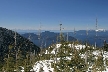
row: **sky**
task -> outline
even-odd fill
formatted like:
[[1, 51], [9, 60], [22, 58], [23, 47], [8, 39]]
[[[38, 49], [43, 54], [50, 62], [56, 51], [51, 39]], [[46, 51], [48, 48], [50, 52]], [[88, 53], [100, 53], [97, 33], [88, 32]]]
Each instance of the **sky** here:
[[62, 24], [62, 28], [65, 28], [62, 30], [73, 30], [75, 28], [77, 30], [95, 29], [96, 19], [97, 17], [98, 23], [98, 28], [107, 29], [108, 31], [108, 0], [0, 0], [0, 27], [3, 27], [9, 29], [33, 29], [37, 30], [41, 27], [42, 30], [59, 30], [60, 27], [59, 24]]

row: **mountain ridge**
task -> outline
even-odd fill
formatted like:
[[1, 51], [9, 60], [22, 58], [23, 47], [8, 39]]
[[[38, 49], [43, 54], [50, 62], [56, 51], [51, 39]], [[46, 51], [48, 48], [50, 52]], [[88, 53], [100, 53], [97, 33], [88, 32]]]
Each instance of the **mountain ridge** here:
[[[55, 43], [60, 42], [60, 38], [59, 40], [60, 34], [58, 33], [47, 31], [40, 33], [40, 35], [33, 33], [29, 33], [21, 34], [23, 37], [28, 38], [30, 37], [30, 39], [33, 43], [38, 45], [40, 47], [44, 48], [48, 47], [53, 43]], [[76, 39], [77, 38], [71, 37], [73, 36], [68, 36], [68, 41], [75, 41]], [[63, 37], [66, 42], [67, 39], [67, 34], [66, 36], [63, 32]]]

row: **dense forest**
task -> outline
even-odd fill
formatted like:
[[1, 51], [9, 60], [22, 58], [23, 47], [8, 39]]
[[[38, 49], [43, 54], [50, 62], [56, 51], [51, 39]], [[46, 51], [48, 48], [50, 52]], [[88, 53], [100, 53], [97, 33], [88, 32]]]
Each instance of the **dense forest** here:
[[14, 31], [10, 30], [9, 30], [5, 28], [0, 27], [0, 71], [12, 72], [17, 69], [19, 68], [17, 67], [24, 67], [25, 71], [29, 70], [28, 66], [31, 66], [34, 62], [33, 63], [33, 58], [40, 52], [40, 48], [34, 44], [26, 38], [22, 37], [21, 35]]

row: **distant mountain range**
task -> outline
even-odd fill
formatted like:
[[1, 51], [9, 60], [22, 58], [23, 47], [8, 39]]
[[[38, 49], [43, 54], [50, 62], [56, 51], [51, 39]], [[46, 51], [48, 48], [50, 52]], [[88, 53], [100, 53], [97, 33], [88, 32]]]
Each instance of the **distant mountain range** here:
[[[24, 29], [26, 30], [20, 29], [13, 29], [11, 30], [16, 31], [20, 34], [31, 33], [38, 33], [39, 31], [40, 30], [30, 29]], [[50, 31], [50, 32], [59, 33], [61, 31], [59, 30], [41, 30], [41, 32]], [[107, 33], [108, 30], [100, 29], [97, 30], [96, 31], [101, 32], [106, 31]], [[74, 30], [63, 30], [63, 32], [74, 32]], [[86, 30], [76, 30], [76, 32], [86, 31]], [[95, 31], [95, 30], [89, 29], [91, 30], [87, 30], [89, 31]]]
[[[99, 47], [102, 47], [103, 45], [104, 40], [106, 40], [108, 43], [108, 31], [107, 30], [105, 31], [97, 31], [97, 37], [96, 35], [96, 31], [94, 30], [87, 30], [89, 31], [85, 30], [81, 30], [73, 32], [68, 32], [68, 37], [69, 35], [68, 40], [71, 41], [76, 39], [79, 40], [83, 42], [87, 41], [87, 42], [91, 44], [89, 45], [95, 45], [95, 43], [96, 41], [96, 45]], [[59, 36], [59, 32], [55, 32], [45, 31], [41, 33], [41, 40], [38, 40], [38, 35], [37, 34], [39, 33], [33, 32], [21, 34], [22, 36], [28, 38], [29, 36], [30, 34], [31, 36], [31, 41], [39, 46], [43, 46], [46, 47], [52, 44], [52, 43], [56, 43], [57, 41], [57, 36]], [[64, 34], [65, 38], [66, 41], [67, 39], [67, 32], [61, 32]], [[87, 34], [88, 32], [88, 36]]]
[[90, 45], [95, 45], [95, 42], [98, 47], [102, 47], [105, 39], [107, 43], [108, 41], [108, 31], [97, 31], [97, 32], [94, 30], [87, 30], [89, 31], [83, 30], [79, 30], [81, 31], [75, 31], [75, 34], [71, 32], [68, 33], [70, 34], [68, 35], [73, 36], [77, 39], [82, 41], [83, 42], [87, 41], [87, 43], [88, 41]]
[[[40, 36], [36, 34], [32, 33], [28, 33], [22, 34], [21, 35], [26, 38], [30, 38], [30, 39], [32, 42], [40, 47], [44, 48], [49, 46], [54, 43], [60, 42], [59, 37], [59, 35], [61, 34], [48, 31], [44, 31], [46, 32], [42, 32], [40, 35]], [[70, 36], [68, 36], [68, 41], [72, 41], [76, 40], [74, 37]], [[67, 38], [67, 35], [64, 35], [64, 39], [66, 42]]]

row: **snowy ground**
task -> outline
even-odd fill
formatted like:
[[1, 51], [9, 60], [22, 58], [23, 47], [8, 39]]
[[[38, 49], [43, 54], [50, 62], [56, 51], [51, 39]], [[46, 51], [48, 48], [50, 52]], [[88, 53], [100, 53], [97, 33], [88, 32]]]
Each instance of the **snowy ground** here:
[[[36, 72], [40, 72], [42, 69], [42, 72], [54, 72], [54, 68], [51, 67], [51, 63], [55, 61], [53, 60], [44, 60], [36, 62], [34, 66], [33, 65], [33, 70]], [[104, 52], [103, 56], [104, 58], [103, 57], [104, 61], [107, 57], [108, 59], [108, 52]], [[100, 55], [100, 51], [96, 50], [98, 51], [94, 51], [93, 54], [97, 56], [98, 55]], [[106, 67], [106, 71], [101, 71], [104, 72], [108, 72], [108, 67]], [[65, 57], [69, 60], [72, 58], [69, 57]], [[84, 53], [83, 55], [82, 53], [81, 57], [85, 57]], [[60, 58], [57, 58], [58, 61]], [[90, 68], [90, 67], [89, 66], [89, 68]], [[89, 71], [89, 70], [88, 69], [88, 71]]]
[[53, 62], [53, 60], [43, 60], [41, 61], [36, 62], [34, 66], [33, 65], [33, 70], [36, 72], [55, 72], [53, 70], [55, 69], [51, 68], [51, 62]]
[[[54, 68], [51, 67], [51, 63], [55, 61], [53, 60], [43, 60], [41, 61], [37, 61], [33, 67], [33, 70], [36, 72], [54, 72]], [[104, 51], [104, 53], [103, 51], [95, 50], [97, 51], [93, 51], [92, 54], [96, 56], [95, 57], [96, 59], [98, 55], [102, 55], [101, 54], [102, 51], [103, 54], [103, 60], [108, 59], [108, 52]], [[55, 54], [56, 49], [57, 49], [62, 45], [60, 44], [56, 45], [56, 46], [51, 52], [51, 54]], [[75, 45], [76, 50], [77, 49], [80, 49], [85, 48], [85, 45]], [[86, 56], [86, 54], [80, 54], [81, 58], [85, 58]], [[67, 57], [69, 56], [65, 57], [68, 59], [66, 60], [71, 60], [71, 57]], [[101, 71], [104, 72], [108, 72], [108, 67], [106, 67], [106, 71]], [[48, 50], [46, 50], [45, 54], [49, 54]], [[58, 62], [60, 58], [57, 58], [57, 60]], [[70, 45], [68, 46], [72, 46], [74, 45]], [[90, 71], [89, 69], [87, 72]], [[91, 68], [93, 67], [88, 67]], [[72, 55], [72, 54], [71, 53], [71, 55]], [[55, 59], [55, 58], [54, 57], [54, 59]]]

